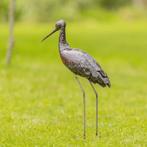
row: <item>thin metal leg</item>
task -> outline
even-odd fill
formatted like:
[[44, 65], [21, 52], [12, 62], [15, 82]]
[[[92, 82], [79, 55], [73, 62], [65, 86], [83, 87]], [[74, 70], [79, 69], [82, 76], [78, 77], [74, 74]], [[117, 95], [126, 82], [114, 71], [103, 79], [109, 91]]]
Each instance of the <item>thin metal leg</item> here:
[[96, 137], [98, 134], [98, 94], [96, 90], [91, 81], [89, 81], [92, 88], [96, 96]]
[[75, 76], [75, 78], [80, 87], [81, 90], [83, 94], [83, 107], [84, 105], [83, 110], [83, 114], [84, 112], [83, 117], [83, 128], [84, 126], [83, 131], [84, 131], [83, 134], [83, 138], [86, 139], [86, 103], [85, 92], [77, 76]]

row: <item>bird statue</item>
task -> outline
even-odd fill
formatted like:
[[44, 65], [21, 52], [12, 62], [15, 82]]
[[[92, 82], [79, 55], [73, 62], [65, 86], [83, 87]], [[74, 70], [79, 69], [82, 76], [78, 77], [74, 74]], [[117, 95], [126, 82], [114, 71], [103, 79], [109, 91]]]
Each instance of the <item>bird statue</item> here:
[[111, 86], [110, 81], [106, 73], [102, 70], [101, 66], [97, 63], [95, 59], [93, 59], [90, 55], [83, 51], [79, 49], [75, 48], [71, 48], [67, 42], [66, 37], [66, 24], [64, 20], [58, 20], [55, 25], [55, 29], [45, 37], [41, 40], [43, 41], [45, 40], [54, 33], [60, 30], [59, 41], [59, 51], [61, 59], [64, 64], [70, 71], [74, 73], [75, 77], [76, 80], [83, 94], [83, 138], [86, 139], [86, 103], [85, 92], [79, 79], [78, 76], [84, 77], [84, 78], [88, 79], [89, 82], [96, 96], [96, 137], [98, 134], [98, 94], [93, 84], [94, 83], [95, 85], [97, 82], [100, 86], [104, 87], [108, 86], [109, 87]]

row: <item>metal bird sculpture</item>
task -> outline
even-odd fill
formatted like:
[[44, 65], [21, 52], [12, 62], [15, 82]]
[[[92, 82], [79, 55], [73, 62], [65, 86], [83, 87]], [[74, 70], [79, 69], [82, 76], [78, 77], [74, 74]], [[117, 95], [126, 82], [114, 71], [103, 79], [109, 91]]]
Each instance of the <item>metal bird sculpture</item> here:
[[83, 129], [83, 134], [84, 140], [86, 137], [86, 105], [85, 92], [78, 78], [78, 75], [87, 78], [96, 96], [96, 137], [98, 134], [98, 94], [96, 90], [93, 85], [93, 83], [97, 83], [103, 87], [109, 86], [107, 87], [110, 87], [111, 86], [110, 81], [107, 75], [102, 69], [100, 65], [96, 62], [96, 60], [91, 57], [91, 56], [79, 49], [73, 48], [70, 47], [66, 40], [66, 24], [64, 20], [60, 20], [56, 22], [55, 29], [45, 37], [41, 40], [43, 41], [53, 34], [55, 32], [60, 30], [59, 43], [59, 48], [60, 56], [63, 62], [67, 68], [75, 74], [75, 78], [80, 87], [81, 90], [83, 94], [83, 102], [84, 108], [83, 106], [84, 111], [83, 118], [83, 124], [84, 128]]

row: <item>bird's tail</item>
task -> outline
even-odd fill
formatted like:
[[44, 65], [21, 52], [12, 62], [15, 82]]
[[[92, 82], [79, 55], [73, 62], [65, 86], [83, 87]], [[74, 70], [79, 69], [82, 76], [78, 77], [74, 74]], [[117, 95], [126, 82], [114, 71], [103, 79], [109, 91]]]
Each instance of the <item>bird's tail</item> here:
[[105, 84], [106, 87], [107, 85], [110, 89], [111, 85], [109, 78], [107, 77], [108, 78], [104, 78], [103, 81]]
[[102, 78], [97, 81], [97, 83], [98, 83], [103, 87], [104, 87], [108, 86], [110, 89], [111, 85], [110, 81], [108, 77], [104, 77], [106, 78]]

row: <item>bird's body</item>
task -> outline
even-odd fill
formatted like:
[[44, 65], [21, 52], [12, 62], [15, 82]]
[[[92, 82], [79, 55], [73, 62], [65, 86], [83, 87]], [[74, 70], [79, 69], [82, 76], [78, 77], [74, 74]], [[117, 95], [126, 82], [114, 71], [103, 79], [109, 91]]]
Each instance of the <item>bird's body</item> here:
[[61, 30], [59, 38], [59, 49], [61, 58], [63, 62], [74, 74], [79, 75], [86, 78], [91, 81], [91, 82], [100, 84], [102, 87], [109, 86], [110, 88], [110, 82], [108, 77], [102, 69], [100, 65], [96, 62], [96, 60], [91, 57], [91, 56], [79, 49], [71, 48], [67, 42], [66, 39], [65, 27], [64, 26]]
[[104, 72], [100, 66], [91, 56], [84, 52], [78, 49], [75, 49], [67, 48], [63, 50], [60, 53], [61, 58], [63, 62], [71, 71], [77, 75], [79, 75], [86, 78], [91, 81], [91, 82], [100, 84], [103, 87], [108, 86], [106, 85], [110, 86], [110, 84], [109, 80], [107, 76]]
[[66, 40], [66, 33], [65, 31], [66, 25], [64, 20], [61, 20], [57, 21], [55, 28], [50, 34], [45, 37], [42, 41], [46, 39], [51, 35], [57, 31], [60, 30], [59, 41], [59, 48], [60, 56], [65, 66], [76, 75], [75, 77], [82, 91], [83, 95], [84, 113], [83, 118], [84, 128], [84, 132], [83, 134], [85, 140], [86, 136], [86, 105], [85, 92], [77, 76], [78, 75], [84, 77], [89, 80], [90, 84], [92, 87], [96, 96], [96, 135], [98, 135], [98, 95], [92, 83], [97, 83], [103, 87], [109, 86], [107, 87], [110, 87], [111, 86], [110, 81], [106, 73], [102, 70], [101, 66], [97, 63], [95, 59], [94, 59], [88, 54], [79, 49], [73, 48], [70, 47]]

